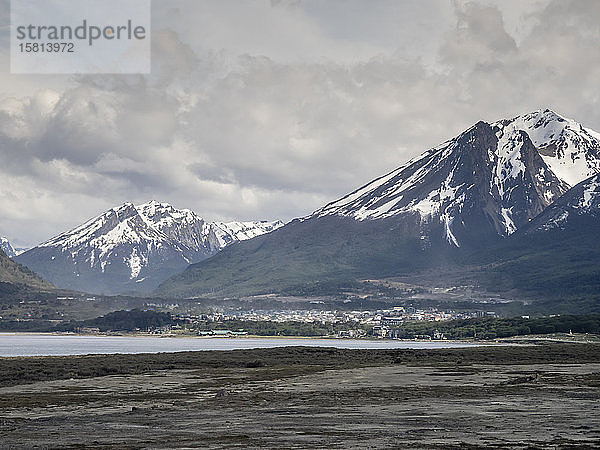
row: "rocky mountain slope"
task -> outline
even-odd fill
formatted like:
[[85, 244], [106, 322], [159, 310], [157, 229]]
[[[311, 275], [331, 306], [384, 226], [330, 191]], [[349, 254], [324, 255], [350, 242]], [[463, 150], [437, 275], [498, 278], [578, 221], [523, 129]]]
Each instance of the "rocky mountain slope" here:
[[485, 268], [472, 277], [487, 289], [505, 291], [516, 289], [533, 297], [538, 296], [551, 302], [558, 298], [564, 309], [554, 312], [569, 313], [575, 311], [597, 310], [595, 303], [600, 302], [600, 174], [592, 177], [575, 186], [509, 239], [503, 241], [488, 250], [470, 256], [468, 263], [476, 263]]
[[427, 152], [403, 166], [313, 213], [309, 218], [332, 216], [350, 217], [356, 220], [394, 218], [399, 221], [416, 215], [423, 229], [422, 238], [428, 242], [431, 229], [439, 225], [446, 242], [457, 247], [472, 242], [475, 235], [485, 240], [493, 235], [507, 236], [525, 224], [571, 187], [600, 171], [600, 135], [549, 110], [543, 110], [512, 119], [491, 123], [479, 122], [458, 136]]
[[17, 261], [25, 265], [62, 288], [109, 294], [137, 291], [142, 292], [155, 288], [159, 282], [184, 269], [188, 264], [197, 262], [209, 257], [230, 244], [269, 232], [283, 225], [281, 222], [207, 222], [190, 210], [179, 210], [168, 204], [152, 201], [138, 206], [128, 203], [111, 209], [76, 228], [55, 237], [16, 257]]
[[4, 292], [11, 292], [17, 289], [27, 289], [45, 291], [51, 291], [55, 289], [51, 284], [42, 279], [26, 267], [16, 263], [8, 257], [4, 251], [0, 250], [0, 298]]
[[189, 267], [185, 272], [166, 281], [156, 290], [159, 295], [190, 296], [221, 293], [248, 293], [267, 292], [321, 280], [340, 280], [361, 277], [384, 277], [454, 261], [456, 253], [466, 254], [493, 246], [524, 227], [576, 184], [600, 172], [600, 134], [548, 110], [542, 110], [521, 116], [491, 123], [479, 122], [459, 135], [428, 151], [388, 174], [321, 208], [309, 216], [292, 222], [269, 235], [225, 250], [209, 260]]
[[6, 237], [0, 237], [0, 249], [3, 250], [8, 257], [12, 258], [21, 254], [28, 250], [28, 248], [18, 247], [14, 247]]
[[[585, 224], [600, 224], [600, 174], [583, 181], [573, 188], [547, 208], [530, 223], [523, 231], [524, 235], [531, 236], [555, 230], [570, 230], [574, 231]], [[586, 242], [591, 245], [594, 242]]]
[[7, 256], [10, 258], [16, 256], [16, 251], [12, 246], [8, 239], [4, 236], [0, 237], [0, 250], [2, 250], [5, 254]]

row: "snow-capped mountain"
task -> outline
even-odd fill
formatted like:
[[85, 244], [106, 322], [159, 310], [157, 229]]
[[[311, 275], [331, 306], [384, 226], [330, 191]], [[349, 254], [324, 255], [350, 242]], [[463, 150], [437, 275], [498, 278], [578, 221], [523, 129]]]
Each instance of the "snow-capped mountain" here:
[[[320, 281], [340, 281], [401, 275], [442, 266], [453, 268], [470, 255], [481, 254], [510, 242], [535, 223], [538, 216], [569, 193], [573, 186], [600, 172], [600, 134], [546, 109], [510, 119], [488, 123], [481, 121], [459, 135], [429, 150], [395, 170], [328, 204], [306, 217], [290, 222], [276, 232], [249, 242], [225, 249], [213, 258], [190, 266], [182, 273], [162, 283], [156, 292], [162, 295], [191, 296], [220, 293], [224, 295], [241, 295], [298, 289], [302, 291]], [[519, 253], [528, 241], [520, 240], [515, 252]]]
[[[546, 302], [554, 300], [558, 303], [562, 312], [573, 312], [570, 308], [579, 310], [591, 307], [597, 310], [600, 294], [600, 173], [583, 181], [572, 188], [548, 207], [527, 225], [506, 239], [501, 240], [492, 250], [486, 248], [468, 262], [481, 261], [486, 266], [484, 270], [477, 272], [474, 278], [479, 285], [490, 290], [502, 290], [519, 291], [531, 298], [536, 296]], [[576, 299], [567, 308], [564, 304]]]
[[70, 231], [61, 234], [20, 255], [17, 260], [60, 287], [106, 293], [117, 293], [129, 291], [146, 291], [155, 287], [160, 281], [194, 263], [213, 255], [225, 246], [269, 232], [283, 225], [281, 221], [269, 222], [251, 222], [209, 223], [188, 209], [179, 210], [166, 203], [152, 201], [138, 206], [128, 203], [116, 207]]
[[573, 120], [560, 116], [549, 109], [536, 111], [510, 120], [502, 120], [493, 124], [505, 135], [510, 136], [521, 130], [526, 132], [534, 145], [538, 150], [544, 161], [557, 177], [570, 186], [574, 186], [584, 180], [600, 172], [600, 133], [585, 127]]
[[0, 249], [10, 258], [16, 256], [16, 251], [12, 246], [11, 244], [7, 238], [2, 236], [1, 238], [0, 236]]
[[444, 240], [456, 248], [470, 241], [484, 239], [491, 234], [502, 236], [510, 235], [533, 218], [574, 185], [595, 174], [600, 172], [600, 134], [546, 109], [510, 119], [491, 123], [479, 122], [458, 136], [428, 151], [392, 172], [329, 204], [313, 213], [308, 219], [329, 216], [343, 216], [358, 220], [395, 218], [416, 221], [422, 229], [421, 237], [427, 244], [440, 227]]
[[2, 249], [8, 257], [12, 258], [21, 254], [28, 250], [26, 249], [28, 248], [17, 247], [13, 247], [9, 240], [5, 237], [4, 236], [0, 237], [0, 249]]
[[[559, 199], [547, 208], [524, 230], [524, 234], [531, 235], [535, 233], [579, 227], [585, 222], [589, 222], [594, 223], [600, 226], [600, 173], [578, 184]], [[595, 236], [594, 242], [597, 244], [600, 240], [600, 236]], [[588, 240], [586, 243], [591, 246], [592, 242]]]

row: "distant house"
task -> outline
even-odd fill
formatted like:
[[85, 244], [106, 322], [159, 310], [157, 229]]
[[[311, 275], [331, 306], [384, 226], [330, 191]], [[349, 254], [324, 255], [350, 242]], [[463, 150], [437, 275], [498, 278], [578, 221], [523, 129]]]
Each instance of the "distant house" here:
[[392, 331], [386, 326], [383, 325], [373, 326], [373, 335], [376, 336], [383, 338], [387, 337], [390, 335], [390, 331]]
[[381, 325], [399, 325], [403, 323], [405, 318], [401, 317], [382, 317], [381, 321]]

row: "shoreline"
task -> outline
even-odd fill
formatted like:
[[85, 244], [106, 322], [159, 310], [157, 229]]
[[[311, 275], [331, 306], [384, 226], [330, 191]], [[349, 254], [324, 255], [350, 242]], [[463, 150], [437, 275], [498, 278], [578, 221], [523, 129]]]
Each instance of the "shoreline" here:
[[117, 337], [140, 338], [173, 339], [226, 339], [233, 340], [256, 339], [304, 340], [329, 340], [333, 341], [372, 342], [405, 342], [434, 343], [460, 343], [477, 344], [484, 343], [488, 345], [496, 344], [503, 345], [496, 339], [492, 340], [454, 339], [445, 339], [441, 340], [429, 339], [392, 339], [367, 337], [361, 338], [353, 338], [329, 336], [293, 336], [271, 335], [195, 335], [167, 334], [163, 335], [148, 333], [108, 333], [110, 332], [90, 333], [52, 332], [19, 332], [1, 331], [0, 336], [54, 336], [77, 337]]
[[[561, 364], [584, 363], [600, 363], [600, 344], [551, 343], [547, 342], [539, 345], [520, 345], [466, 346], [439, 348], [381, 348], [377, 349], [306, 346], [270, 347], [224, 350], [217, 349], [201, 351], [187, 350], [173, 352], [51, 355], [9, 356], [0, 356], [0, 386], [11, 385], [53, 379], [87, 378], [96, 376], [141, 373], [153, 370], [228, 367], [232, 369], [243, 368], [319, 365], [325, 367], [358, 367], [401, 364], [427, 366], [443, 364], [457, 367], [474, 364], [529, 364], [544, 363]], [[35, 370], [42, 361], [45, 371]], [[80, 366], [84, 360], [87, 367]]]
[[184, 336], [171, 339], [150, 335], [72, 335], [37, 333], [6, 333], [0, 335], [0, 358], [99, 355], [118, 355], [196, 352], [202, 353], [212, 351], [226, 352], [243, 351], [250, 351], [258, 349], [309, 348], [316, 349], [378, 351], [411, 349], [418, 350], [435, 350], [439, 349], [526, 346], [530, 344], [499, 343], [480, 341], [445, 341], [364, 339], [293, 337], [244, 336], [230, 337], [218, 336], [214, 337], [194, 336], [188, 338]]
[[354, 338], [330, 336], [294, 336], [272, 335], [254, 335], [250, 334], [238, 335], [217, 335], [173, 334], [159, 334], [143, 332], [109, 332], [87, 333], [61, 332], [31, 332], [9, 331], [0, 331], [0, 337], [5, 336], [54, 336], [77, 337], [116, 337], [139, 338], [174, 339], [231, 339], [235, 340], [256, 339], [301, 340], [324, 340], [362, 342], [405, 342], [434, 343], [481, 344], [492, 345], [496, 344], [501, 345], [538, 341], [560, 343], [566, 343], [589, 344], [600, 343], [600, 335], [590, 334], [575, 334], [571, 337], [578, 338], [586, 337], [589, 339], [575, 339], [556, 337], [549, 335], [520, 335], [487, 340], [483, 339], [395, 339], [370, 337]]

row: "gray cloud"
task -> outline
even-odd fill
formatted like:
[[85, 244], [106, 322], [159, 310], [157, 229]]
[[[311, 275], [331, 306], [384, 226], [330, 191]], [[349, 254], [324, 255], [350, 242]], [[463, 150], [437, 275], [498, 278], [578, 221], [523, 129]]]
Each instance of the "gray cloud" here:
[[470, 2], [466, 3], [455, 2], [455, 10], [457, 18], [456, 29], [449, 33], [446, 40], [439, 51], [442, 61], [452, 65], [467, 66], [468, 69], [479, 66], [491, 65], [517, 51], [515, 40], [506, 32], [501, 12], [498, 8]]
[[[570, 0], [451, 2], [337, 1], [263, 2], [154, 1], [153, 17], [153, 68], [150, 76], [0, 76], [0, 171], [4, 181], [0, 186], [0, 231], [19, 244], [31, 245], [77, 224], [107, 208], [126, 201], [140, 202], [154, 198], [193, 209], [209, 219], [289, 218], [304, 215], [459, 132], [480, 119], [493, 120], [548, 106], [595, 129], [600, 129], [600, 111], [596, 80], [600, 79], [599, 28], [600, 4], [594, 1]], [[7, 68], [6, 48], [0, 48], [0, 64]]]

